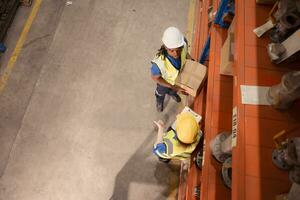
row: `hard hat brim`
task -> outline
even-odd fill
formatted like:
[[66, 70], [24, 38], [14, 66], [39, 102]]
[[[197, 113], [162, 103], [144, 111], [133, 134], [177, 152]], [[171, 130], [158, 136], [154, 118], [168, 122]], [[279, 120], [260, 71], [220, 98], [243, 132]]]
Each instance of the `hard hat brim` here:
[[178, 48], [184, 46], [185, 43], [183, 35], [182, 38], [180, 42], [181, 43], [174, 44], [170, 44], [166, 41], [165, 41], [162, 39], [163, 44], [169, 49], [173, 49]]

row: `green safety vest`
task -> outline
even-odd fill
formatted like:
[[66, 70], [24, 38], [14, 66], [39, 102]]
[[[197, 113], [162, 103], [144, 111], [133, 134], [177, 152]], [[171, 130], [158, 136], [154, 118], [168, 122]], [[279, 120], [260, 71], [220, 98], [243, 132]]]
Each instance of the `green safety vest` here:
[[183, 160], [189, 158], [191, 154], [195, 149], [199, 142], [202, 135], [202, 132], [200, 131], [194, 143], [190, 144], [184, 144], [180, 142], [177, 138], [176, 133], [174, 130], [169, 130], [163, 137], [163, 142], [166, 146], [166, 153], [163, 155], [161, 157], [169, 159], [176, 159]]
[[[179, 73], [179, 71], [173, 66], [169, 60], [162, 55], [160, 55], [152, 60], [152, 63], [155, 63], [158, 67], [160, 69], [162, 78], [166, 81], [172, 85], [175, 85], [175, 81]], [[181, 66], [180, 70], [181, 72], [185, 63], [186, 63], [187, 49], [186, 45], [185, 44], [183, 50], [182, 48], [181, 57]]]

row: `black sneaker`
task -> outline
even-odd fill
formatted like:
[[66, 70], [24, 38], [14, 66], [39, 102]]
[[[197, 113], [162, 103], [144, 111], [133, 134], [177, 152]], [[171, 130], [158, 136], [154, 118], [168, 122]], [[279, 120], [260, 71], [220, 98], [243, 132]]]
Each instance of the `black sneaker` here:
[[176, 93], [173, 95], [171, 95], [171, 98], [175, 100], [177, 103], [181, 102], [181, 97], [177, 94]]
[[163, 110], [163, 104], [162, 103], [158, 103], [158, 101], [156, 104], [156, 108], [158, 112], [162, 112]]

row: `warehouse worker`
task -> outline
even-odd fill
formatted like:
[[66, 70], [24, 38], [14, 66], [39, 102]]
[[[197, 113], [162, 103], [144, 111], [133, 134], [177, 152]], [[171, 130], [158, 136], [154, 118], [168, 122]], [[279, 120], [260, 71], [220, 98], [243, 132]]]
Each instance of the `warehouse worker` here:
[[153, 149], [153, 153], [158, 156], [159, 160], [168, 163], [171, 159], [184, 160], [190, 157], [191, 154], [195, 149], [200, 140], [202, 133], [199, 128], [199, 126], [194, 116], [191, 113], [185, 112], [178, 115], [176, 121], [176, 130], [173, 130], [170, 126], [166, 133], [163, 132], [164, 126], [163, 121], [159, 120], [158, 122], [154, 121], [158, 128], [157, 138]]
[[152, 60], [151, 73], [151, 77], [157, 84], [155, 93], [156, 99], [156, 107], [158, 112], [162, 112], [164, 108], [164, 100], [166, 94], [170, 95], [177, 103], [181, 102], [181, 99], [177, 92], [181, 92], [186, 93], [183, 89], [175, 85], [175, 80], [182, 69], [185, 63], [187, 58], [191, 60], [191, 56], [187, 53], [187, 43], [183, 35], [178, 28], [174, 27], [169, 27], [164, 31], [162, 39], [163, 44], [156, 55], [156, 57]]

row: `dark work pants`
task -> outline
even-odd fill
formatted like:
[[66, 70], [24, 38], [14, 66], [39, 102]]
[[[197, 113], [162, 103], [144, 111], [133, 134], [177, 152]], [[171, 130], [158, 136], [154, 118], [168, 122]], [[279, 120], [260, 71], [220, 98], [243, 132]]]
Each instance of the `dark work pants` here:
[[165, 87], [161, 85], [157, 84], [157, 87], [155, 93], [156, 98], [156, 102], [159, 104], [163, 104], [164, 103], [165, 95], [167, 94], [171, 96], [175, 95], [176, 93], [177, 92], [171, 89], [172, 88]]

